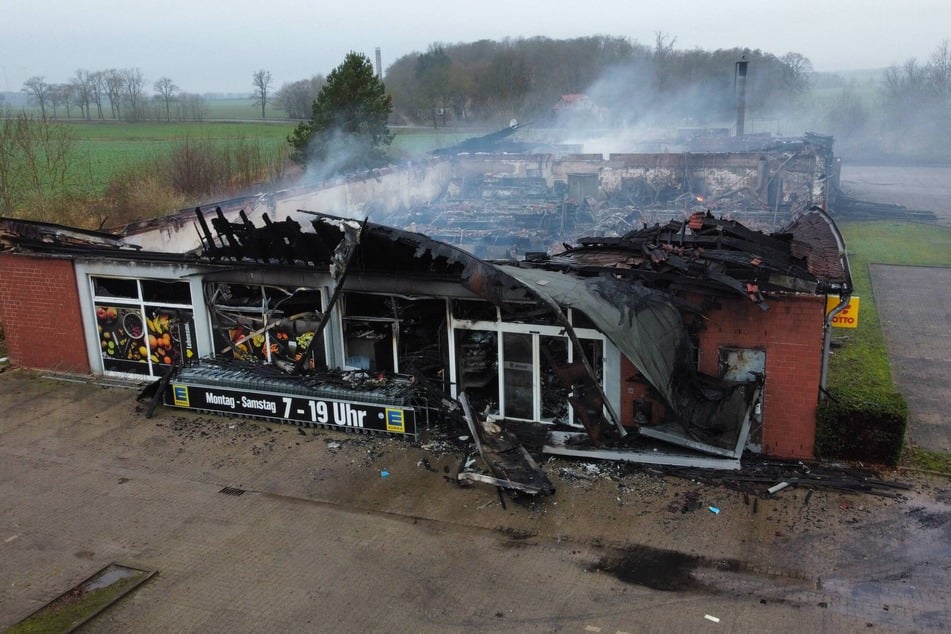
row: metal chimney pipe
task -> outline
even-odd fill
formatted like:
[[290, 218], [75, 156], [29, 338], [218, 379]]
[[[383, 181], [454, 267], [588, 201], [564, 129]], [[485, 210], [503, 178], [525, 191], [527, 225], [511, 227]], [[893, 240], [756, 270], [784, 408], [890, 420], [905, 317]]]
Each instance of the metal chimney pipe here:
[[381, 47], [376, 47], [375, 51], [376, 71], [378, 79], [382, 80], [383, 76], [382, 77]]
[[735, 88], [737, 100], [736, 125], [736, 137], [740, 137], [744, 136], [746, 97], [746, 82], [748, 63], [744, 55], [741, 59], [735, 63]]

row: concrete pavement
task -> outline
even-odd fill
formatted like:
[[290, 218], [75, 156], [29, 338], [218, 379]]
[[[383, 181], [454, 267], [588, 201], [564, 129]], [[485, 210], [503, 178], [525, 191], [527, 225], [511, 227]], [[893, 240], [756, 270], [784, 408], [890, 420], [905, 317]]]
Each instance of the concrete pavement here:
[[[559, 489], [553, 497], [502, 506], [494, 488], [460, 488], [443, 477], [461, 457], [402, 442], [161, 409], [151, 421], [142, 416], [129, 389], [50, 379], [17, 369], [0, 376], [0, 629], [17, 621], [112, 561], [158, 570], [159, 574], [86, 626], [88, 632], [417, 631], [621, 632], [712, 631], [942, 631], [951, 625], [951, 603], [945, 591], [951, 581], [951, 494], [946, 480], [914, 479], [915, 490], [902, 500], [789, 488], [777, 496], [751, 501], [738, 492], [642, 472], [623, 475], [553, 459], [544, 467]], [[673, 504], [689, 493], [702, 500], [701, 510], [683, 513]], [[239, 497], [220, 493], [226, 485], [247, 491]]]
[[869, 269], [894, 379], [908, 403], [909, 421], [906, 437], [912, 446], [934, 451], [951, 452], [951, 420], [948, 416], [948, 404], [951, 400], [951, 332], [947, 326], [951, 321], [951, 268], [937, 267], [895, 266], [872, 264]]

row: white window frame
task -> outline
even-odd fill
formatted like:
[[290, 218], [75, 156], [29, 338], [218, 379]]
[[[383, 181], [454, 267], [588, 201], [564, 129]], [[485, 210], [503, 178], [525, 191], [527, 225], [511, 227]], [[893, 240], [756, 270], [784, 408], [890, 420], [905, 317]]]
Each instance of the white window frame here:
[[[576, 351], [563, 327], [557, 326], [506, 322], [502, 321], [500, 311], [496, 307], [496, 321], [455, 319], [452, 315], [451, 306], [448, 307], [450, 330], [450, 341], [455, 342], [455, 330], [466, 330], [488, 331], [496, 333], [498, 364], [499, 369], [497, 378], [498, 382], [499, 406], [498, 416], [514, 420], [528, 420], [551, 423], [553, 419], [542, 419], [542, 409], [540, 346], [540, 337], [545, 336], [565, 338], [567, 342], [569, 364], [574, 362]], [[504, 352], [503, 333], [528, 334], [532, 335], [533, 395], [533, 418], [529, 419], [506, 416], [504, 380]], [[613, 344], [598, 330], [586, 328], [573, 328], [578, 340], [593, 340], [601, 342], [602, 356], [600, 360], [602, 369], [601, 388], [605, 389], [608, 383], [609, 348], [613, 348]], [[455, 345], [450, 347], [450, 368], [451, 394], [453, 398], [458, 397], [458, 384]], [[574, 411], [569, 404], [567, 424], [581, 426], [574, 418]], [[568, 319], [572, 320], [572, 310], [568, 309]]]

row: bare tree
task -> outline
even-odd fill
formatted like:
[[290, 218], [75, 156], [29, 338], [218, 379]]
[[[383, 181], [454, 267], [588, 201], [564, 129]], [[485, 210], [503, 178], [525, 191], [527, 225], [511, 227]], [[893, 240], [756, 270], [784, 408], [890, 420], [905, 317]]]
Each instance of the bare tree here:
[[142, 99], [144, 92], [145, 79], [139, 68], [123, 69], [121, 72], [123, 80], [124, 94], [125, 101], [132, 111], [127, 113], [127, 117], [134, 121], [144, 118]]
[[84, 69], [80, 69], [75, 72], [74, 77], [70, 79], [74, 101], [80, 108], [83, 116], [87, 120], [91, 118], [90, 107], [92, 100], [92, 84], [90, 71]]
[[72, 83], [65, 83], [53, 84], [51, 92], [51, 102], [53, 106], [53, 115], [57, 118], [57, 108], [61, 105], [65, 107], [67, 119], [71, 118], [71, 108], [73, 101], [73, 88]]
[[799, 95], [806, 92], [810, 85], [813, 68], [810, 60], [801, 54], [796, 52], [788, 52], [779, 59], [783, 64], [783, 82], [793, 95]]
[[207, 105], [203, 97], [199, 94], [185, 93], [180, 96], [181, 118], [186, 120], [203, 121], [207, 114]]
[[312, 106], [325, 82], [323, 75], [316, 75], [310, 79], [304, 79], [288, 84], [284, 84], [275, 94], [274, 102], [286, 112], [290, 119], [308, 119], [312, 113]]
[[91, 100], [97, 107], [97, 115], [100, 120], [104, 119], [103, 105], [103, 101], [105, 97], [106, 89], [105, 79], [103, 71], [97, 71], [89, 75], [89, 88]]
[[170, 105], [174, 98], [175, 94], [179, 89], [169, 77], [162, 77], [153, 84], [158, 99], [163, 102], [167, 121], [170, 121]]
[[109, 100], [113, 118], [118, 119], [121, 117], [121, 104], [125, 81], [121, 72], [116, 69], [110, 69], [103, 72], [107, 96]]
[[937, 96], [941, 99], [951, 99], [951, 41], [944, 39], [934, 52], [929, 60], [928, 69], [932, 86]]
[[22, 91], [26, 93], [30, 96], [30, 100], [38, 105], [41, 109], [41, 116], [46, 119], [46, 111], [47, 105], [51, 103], [52, 99], [51, 93], [53, 88], [50, 84], [46, 83], [44, 77], [40, 76], [35, 76], [29, 78], [24, 84]]
[[37, 200], [54, 191], [67, 191], [69, 184], [74, 144], [74, 137], [69, 127], [43, 118], [37, 119], [25, 112], [13, 117], [0, 119], [0, 213], [11, 214], [30, 199]]
[[260, 69], [252, 74], [252, 83], [255, 90], [251, 96], [255, 104], [260, 106], [262, 119], [266, 119], [266, 108], [269, 90], [272, 82], [272, 76], [270, 72], [264, 69]]

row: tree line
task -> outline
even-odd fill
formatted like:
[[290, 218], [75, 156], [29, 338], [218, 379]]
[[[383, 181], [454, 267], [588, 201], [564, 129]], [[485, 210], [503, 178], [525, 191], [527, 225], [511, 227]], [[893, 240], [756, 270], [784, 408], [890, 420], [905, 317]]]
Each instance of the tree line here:
[[400, 120], [417, 124], [429, 123], [436, 126], [449, 121], [505, 122], [512, 118], [545, 124], [554, 121], [561, 96], [584, 93], [592, 102], [597, 123], [605, 127], [631, 124], [643, 120], [691, 121], [700, 126], [729, 119], [735, 107], [734, 86], [734, 64], [744, 56], [750, 63], [748, 94], [750, 109], [774, 109], [798, 99], [807, 89], [812, 68], [807, 57], [793, 52], [780, 56], [756, 49], [676, 50], [675, 39], [659, 32], [651, 47], [622, 37], [598, 36], [559, 40], [541, 37], [447, 45], [433, 43], [426, 52], [402, 56], [387, 71], [386, 84], [394, 103], [394, 110]]
[[32, 76], [24, 83], [22, 91], [27, 94], [32, 104], [39, 108], [41, 118], [79, 118], [87, 120], [114, 120], [143, 121], [149, 119], [172, 119], [174, 110], [174, 118], [181, 120], [202, 120], [207, 112], [203, 99], [200, 95], [182, 92], [171, 78], [163, 77], [153, 82], [151, 86], [155, 92], [149, 95], [147, 79], [138, 68], [112, 69], [98, 71], [79, 69], [66, 82], [56, 83], [47, 82], [45, 76]]
[[[202, 121], [207, 118], [209, 110], [205, 97], [200, 94], [182, 91], [172, 78], [164, 76], [150, 83], [138, 68], [113, 69], [95, 71], [79, 69], [67, 81], [58, 83], [48, 82], [44, 76], [33, 76], [26, 80], [21, 90], [27, 95], [30, 103], [39, 109], [41, 118], [65, 119], [145, 121], [150, 120]], [[252, 73], [253, 92], [249, 95], [250, 106], [260, 111], [260, 119], [266, 119], [268, 106], [281, 110], [289, 119], [304, 119], [309, 116], [311, 105], [324, 82], [323, 75], [284, 84], [277, 92], [272, 92], [273, 82], [270, 71], [262, 68]]]

